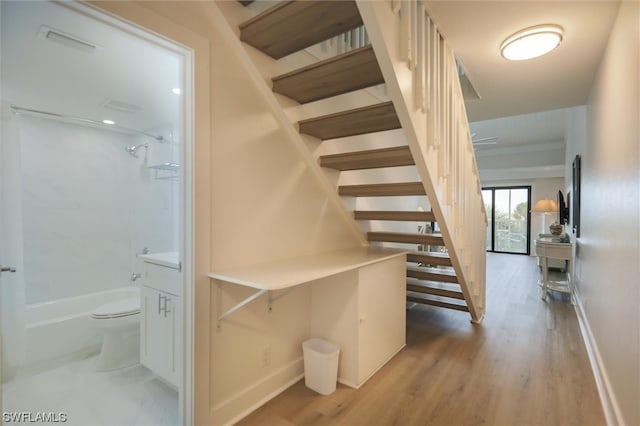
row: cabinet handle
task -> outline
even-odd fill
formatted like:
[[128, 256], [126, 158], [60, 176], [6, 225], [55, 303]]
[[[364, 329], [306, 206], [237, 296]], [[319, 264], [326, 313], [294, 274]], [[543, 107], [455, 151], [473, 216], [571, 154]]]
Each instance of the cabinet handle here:
[[163, 295], [158, 294], [158, 315], [160, 315], [162, 310], [161, 307], [161, 299], [165, 296], [161, 296]]
[[168, 304], [171, 300], [172, 299], [167, 296], [164, 296], [165, 300], [164, 307], [164, 316], [167, 317], [167, 314], [171, 312], [170, 307], [169, 309]]

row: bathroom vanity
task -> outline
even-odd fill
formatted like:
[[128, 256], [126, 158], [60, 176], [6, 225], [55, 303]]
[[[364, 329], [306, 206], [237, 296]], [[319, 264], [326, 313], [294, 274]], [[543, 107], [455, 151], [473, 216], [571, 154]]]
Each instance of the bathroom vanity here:
[[140, 341], [140, 362], [161, 378], [178, 388], [182, 378], [182, 287], [181, 266], [177, 252], [138, 255], [143, 261], [143, 269], [141, 291], [141, 309], [142, 313]]

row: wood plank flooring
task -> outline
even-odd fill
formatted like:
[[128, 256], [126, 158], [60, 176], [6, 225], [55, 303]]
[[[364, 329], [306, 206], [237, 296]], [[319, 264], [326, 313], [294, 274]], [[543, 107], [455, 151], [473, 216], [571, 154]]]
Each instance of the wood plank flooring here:
[[421, 305], [416, 306], [407, 311], [407, 346], [357, 391], [339, 384], [333, 395], [321, 396], [306, 388], [302, 380], [240, 422], [241, 426], [258, 425], [399, 425], [545, 425], [606, 425], [574, 309], [563, 295], [551, 295], [546, 303], [540, 299], [541, 291], [537, 284], [537, 268], [533, 257], [489, 253], [488, 257], [487, 278], [487, 314], [481, 325], [470, 324], [468, 313]]

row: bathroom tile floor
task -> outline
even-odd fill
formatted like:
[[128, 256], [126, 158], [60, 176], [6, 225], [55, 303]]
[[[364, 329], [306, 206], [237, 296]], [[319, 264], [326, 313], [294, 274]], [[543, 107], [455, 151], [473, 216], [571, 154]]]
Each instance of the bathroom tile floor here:
[[[178, 392], [159, 380], [145, 367], [138, 365], [110, 372], [96, 372], [93, 367], [96, 361], [96, 355], [81, 359], [72, 359], [67, 362], [47, 368], [32, 369], [20, 371], [12, 380], [3, 385], [3, 413], [29, 413], [33, 418], [38, 413], [65, 413], [67, 422], [36, 423], [38, 424], [61, 424], [79, 426], [178, 425]], [[4, 425], [22, 424], [30, 422], [8, 422]]]

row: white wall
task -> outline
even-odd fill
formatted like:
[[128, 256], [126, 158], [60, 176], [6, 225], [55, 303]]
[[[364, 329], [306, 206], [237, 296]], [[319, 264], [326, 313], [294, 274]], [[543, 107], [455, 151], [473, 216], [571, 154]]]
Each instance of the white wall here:
[[[592, 89], [586, 109], [576, 109], [572, 115], [572, 124], [568, 139], [566, 167], [569, 171], [575, 154], [582, 155], [582, 169], [581, 236], [577, 241], [576, 279], [580, 300], [591, 334], [592, 343], [596, 350], [615, 418], [613, 424], [640, 425], [640, 285], [638, 279], [640, 272], [639, 142], [640, 134], [638, 125], [640, 88], [639, 83], [640, 68], [638, 56], [640, 51], [640, 3], [633, 1], [623, 1], [605, 53]], [[566, 179], [566, 187], [571, 188], [571, 174]]]
[[[147, 246], [154, 251], [177, 250], [174, 230], [177, 226], [176, 207], [177, 201], [172, 197], [171, 182], [155, 180], [146, 166], [144, 149], [139, 149], [141, 158], [134, 158], [125, 151], [125, 146], [142, 142], [141, 138], [103, 130], [26, 116], [18, 116], [22, 174], [25, 288], [27, 303], [35, 303], [80, 295], [130, 285], [131, 272], [138, 272], [135, 253]], [[143, 142], [149, 142], [149, 154], [158, 149], [157, 142], [145, 137]]]
[[[249, 13], [236, 2], [189, 2], [186, 8], [184, 2], [104, 2], [99, 5], [195, 49], [195, 81], [196, 125], [195, 158], [196, 222], [195, 283], [195, 422], [199, 424], [225, 424], [287, 386], [302, 373], [302, 341], [310, 336], [310, 289], [301, 287], [276, 302], [270, 314], [266, 308], [266, 297], [261, 298], [225, 319], [218, 330], [216, 326], [217, 283], [205, 277], [208, 271], [237, 267], [356, 246], [361, 243], [292, 145], [233, 48], [221, 21], [220, 8], [231, 17]], [[222, 302], [224, 309], [251, 294], [252, 290], [221, 282], [223, 290]], [[263, 367], [261, 353], [266, 346], [270, 352], [270, 364]]]

